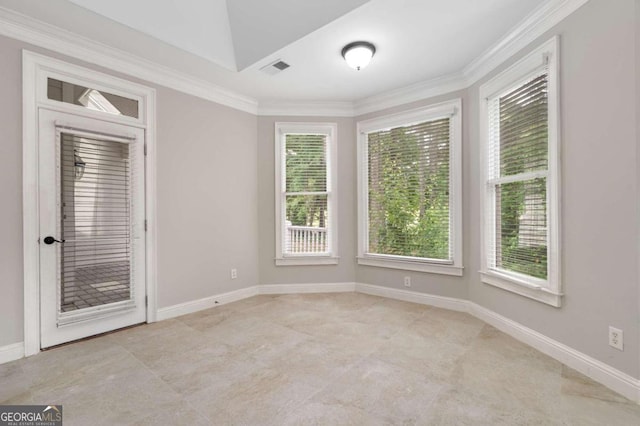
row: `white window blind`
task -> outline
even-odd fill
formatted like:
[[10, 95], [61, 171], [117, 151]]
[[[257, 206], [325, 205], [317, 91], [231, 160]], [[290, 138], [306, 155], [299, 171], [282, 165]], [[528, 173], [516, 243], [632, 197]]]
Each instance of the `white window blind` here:
[[329, 217], [328, 201], [329, 195], [327, 183], [327, 135], [321, 134], [286, 134], [284, 147], [285, 167], [285, 231], [283, 253], [288, 254], [325, 254], [329, 252], [328, 243]]
[[450, 160], [451, 118], [445, 117], [410, 125], [372, 132], [367, 134], [368, 235], [367, 253], [444, 261], [452, 263], [450, 191]]
[[549, 159], [548, 136], [549, 123], [548, 104], [548, 68], [544, 67], [524, 82], [502, 94], [488, 99], [489, 128], [488, 163], [488, 189], [492, 198], [493, 220], [487, 255], [490, 269], [523, 275], [546, 281], [548, 277], [548, 219], [547, 194]]

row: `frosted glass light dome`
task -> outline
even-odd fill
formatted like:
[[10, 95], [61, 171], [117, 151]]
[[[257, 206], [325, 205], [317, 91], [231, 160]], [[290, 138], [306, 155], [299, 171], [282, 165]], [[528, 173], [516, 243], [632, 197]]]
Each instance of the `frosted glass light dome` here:
[[342, 56], [350, 67], [359, 70], [365, 68], [370, 62], [375, 53], [375, 46], [370, 43], [361, 41], [351, 43], [345, 46], [342, 51]]

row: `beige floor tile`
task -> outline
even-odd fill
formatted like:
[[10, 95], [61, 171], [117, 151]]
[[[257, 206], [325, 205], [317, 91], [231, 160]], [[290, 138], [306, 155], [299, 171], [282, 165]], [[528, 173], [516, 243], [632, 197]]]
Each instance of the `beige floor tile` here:
[[294, 409], [318, 391], [317, 387], [292, 373], [269, 368], [261, 368], [250, 372], [233, 380], [225, 380], [224, 385], [218, 384], [213, 388], [208, 388], [186, 398], [190, 404], [199, 409], [215, 424], [262, 425], [281, 424], [287, 413]]
[[0, 404], [64, 404], [65, 425], [192, 424], [294, 425], [381, 424], [472, 425], [640, 425], [640, 406], [524, 344], [466, 314], [354, 293], [259, 296], [162, 322], [140, 326], [45, 351], [33, 357], [0, 365]]
[[388, 425], [390, 423], [374, 416], [359, 408], [337, 404], [311, 403], [306, 403], [292, 412], [284, 418], [282, 424], [288, 426], [331, 426], [335, 425], [352, 426], [360, 426], [365, 425], [369, 426]]
[[28, 394], [31, 386], [31, 379], [24, 373], [21, 362], [16, 361], [0, 365], [0, 404], [23, 397]]
[[458, 426], [477, 426], [482, 425], [491, 426], [495, 425], [508, 426], [532, 426], [559, 425], [564, 424], [561, 419], [555, 419], [551, 416], [532, 411], [528, 406], [515, 404], [511, 401], [493, 397], [489, 391], [478, 392], [462, 391], [454, 388], [450, 388], [438, 395], [429, 408], [421, 423], [427, 425]]
[[426, 377], [409, 370], [372, 358], [365, 358], [317, 395], [312, 398], [310, 402], [331, 406], [340, 406], [346, 409], [355, 408], [362, 410], [383, 422], [395, 424], [420, 424], [430, 405], [443, 387], [439, 384], [429, 381]]

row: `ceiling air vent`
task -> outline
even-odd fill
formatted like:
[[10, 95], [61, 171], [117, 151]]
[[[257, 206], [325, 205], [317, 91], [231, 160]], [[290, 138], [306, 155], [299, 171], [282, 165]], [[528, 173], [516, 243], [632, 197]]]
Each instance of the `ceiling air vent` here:
[[274, 75], [290, 67], [290, 65], [285, 62], [281, 60], [278, 60], [265, 66], [259, 69], [263, 72], [269, 75]]

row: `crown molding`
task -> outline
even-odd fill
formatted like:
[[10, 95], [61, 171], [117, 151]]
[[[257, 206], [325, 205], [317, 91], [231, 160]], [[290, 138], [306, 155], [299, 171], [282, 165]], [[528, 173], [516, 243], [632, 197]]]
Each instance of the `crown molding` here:
[[441, 95], [447, 94], [467, 88], [467, 82], [461, 74], [452, 74], [446, 76], [435, 78], [371, 96], [354, 102], [354, 108], [355, 116], [358, 116], [387, 109], [430, 98]]
[[44, 22], [32, 18], [0, 6], [0, 34], [12, 38], [87, 62], [191, 95], [249, 113], [257, 114], [258, 106], [257, 100], [234, 92], [204, 80], [193, 77], [187, 74], [92, 40]]
[[504, 37], [459, 72], [384, 92], [352, 102], [346, 101], [275, 101], [261, 102], [203, 80], [80, 36], [65, 30], [7, 9], [0, 6], [0, 34], [32, 44], [84, 61], [88, 62], [236, 109], [260, 116], [310, 116], [355, 117], [462, 90], [474, 84], [589, 1], [585, 0], [549, 0], [524, 19]]
[[477, 82], [528, 45], [543, 35], [564, 19], [588, 2], [590, 0], [549, 0], [525, 18], [504, 37], [464, 68], [463, 73], [469, 86]]
[[518, 52], [543, 35], [590, 0], [549, 0], [525, 18], [504, 37], [465, 67], [462, 71], [373, 95], [353, 102], [350, 109], [347, 101], [341, 104], [326, 102], [316, 109], [312, 108], [313, 102], [272, 102], [264, 110], [267, 114], [263, 113], [262, 102], [259, 109], [259, 115], [326, 116], [346, 116], [351, 109], [351, 116], [359, 116], [458, 91], [469, 87], [487, 75]]
[[355, 116], [353, 103], [348, 101], [341, 102], [341, 101], [326, 102], [318, 101], [317, 102], [311, 101], [295, 102], [297, 101], [270, 101], [268, 102], [260, 102], [258, 109], [258, 115], [263, 116], [314, 116], [318, 117], [322, 116], [335, 117], [351, 117]]

